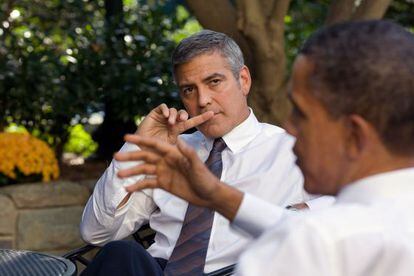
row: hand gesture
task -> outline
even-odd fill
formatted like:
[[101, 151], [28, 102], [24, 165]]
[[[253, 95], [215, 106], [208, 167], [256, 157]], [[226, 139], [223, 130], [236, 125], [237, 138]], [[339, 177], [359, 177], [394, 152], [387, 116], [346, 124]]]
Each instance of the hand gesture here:
[[189, 119], [188, 114], [185, 110], [180, 110], [178, 111], [174, 108], [168, 108], [166, 104], [161, 104], [150, 112], [140, 124], [136, 133], [141, 136], [150, 137], [155, 137], [171, 144], [175, 144], [177, 140], [178, 135], [189, 129], [197, 126], [205, 122], [214, 116], [214, 112], [209, 111]]
[[194, 204], [201, 206], [208, 206], [214, 195], [220, 185], [220, 180], [214, 176], [199, 158], [194, 150], [179, 139], [177, 145], [172, 145], [161, 140], [134, 135], [126, 135], [125, 141], [139, 145], [143, 150], [138, 151], [117, 153], [114, 158], [119, 161], [135, 161], [140, 160], [146, 162], [118, 172], [118, 176], [122, 178], [139, 174], [145, 174], [150, 176], [126, 188], [128, 192], [132, 192], [148, 188], [161, 188], [186, 200]]

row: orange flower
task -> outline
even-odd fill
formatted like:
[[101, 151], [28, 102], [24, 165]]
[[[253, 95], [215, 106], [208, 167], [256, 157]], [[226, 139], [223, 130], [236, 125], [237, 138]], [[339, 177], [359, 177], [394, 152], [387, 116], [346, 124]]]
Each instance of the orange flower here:
[[29, 176], [34, 174], [38, 174], [42, 175], [42, 180], [46, 182], [50, 181], [52, 179], [56, 179], [59, 175], [59, 167], [54, 153], [46, 143], [28, 134], [22, 133], [0, 133], [0, 156], [1, 160], [0, 165], [0, 173], [12, 179], [17, 179], [16, 170], [26, 176]]

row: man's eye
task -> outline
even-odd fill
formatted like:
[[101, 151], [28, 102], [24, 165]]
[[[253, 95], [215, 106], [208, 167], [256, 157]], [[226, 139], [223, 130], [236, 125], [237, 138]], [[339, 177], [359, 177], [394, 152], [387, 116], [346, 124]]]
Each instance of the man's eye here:
[[214, 79], [209, 82], [213, 85], [217, 85], [222, 82], [221, 81], [220, 79], [219, 79]]
[[182, 88], [182, 93], [185, 95], [192, 93], [194, 89], [192, 88], [194, 87], [187, 87], [183, 89]]

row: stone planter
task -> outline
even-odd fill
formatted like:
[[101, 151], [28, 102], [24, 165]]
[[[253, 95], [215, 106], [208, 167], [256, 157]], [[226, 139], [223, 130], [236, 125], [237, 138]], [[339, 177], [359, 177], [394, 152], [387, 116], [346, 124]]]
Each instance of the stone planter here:
[[60, 255], [83, 244], [79, 232], [79, 224], [84, 206], [90, 194], [90, 190], [86, 186], [71, 182], [65, 181], [58, 181], [50, 183], [38, 183], [14, 185], [0, 188], [0, 248], [9, 248], [31, 250], [45, 252]]

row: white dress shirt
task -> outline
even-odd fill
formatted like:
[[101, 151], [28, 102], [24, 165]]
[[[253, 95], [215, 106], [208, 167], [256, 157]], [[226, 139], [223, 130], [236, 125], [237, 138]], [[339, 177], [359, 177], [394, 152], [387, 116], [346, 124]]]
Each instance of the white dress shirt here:
[[[324, 275], [363, 276], [414, 275], [414, 168], [410, 168], [371, 176], [350, 184], [340, 191], [333, 207], [322, 210], [299, 212], [294, 215], [287, 216], [285, 210], [269, 206], [263, 206], [269, 214], [273, 212], [275, 224], [264, 233], [240, 258], [236, 275]], [[247, 223], [251, 216], [249, 212], [245, 212], [246, 208], [252, 207], [259, 208], [256, 204], [259, 200], [248, 196], [243, 201], [233, 225], [246, 231], [253, 235], [258, 235], [267, 225], [258, 220]]]
[[[84, 210], [81, 225], [81, 235], [85, 241], [93, 244], [102, 245], [110, 241], [124, 238], [137, 230], [145, 223], [149, 222], [152, 229], [156, 231], [155, 243], [147, 250], [152, 256], [167, 259], [171, 254], [179, 235], [188, 204], [187, 202], [160, 189], [142, 191], [133, 193], [126, 205], [117, 210], [116, 208], [127, 193], [123, 187], [134, 183], [145, 176], [134, 177], [122, 180], [116, 176], [116, 172], [137, 163], [133, 162], [118, 162], [114, 160], [97, 183], [95, 189]], [[245, 121], [223, 137], [228, 147], [222, 152], [223, 169], [221, 180], [243, 191], [247, 192], [260, 198], [272, 206], [277, 205], [282, 207], [307, 200], [308, 196], [303, 190], [303, 177], [295, 163], [295, 158], [291, 149], [295, 140], [282, 129], [272, 125], [259, 122], [251, 111], [250, 116]], [[206, 260], [205, 272], [210, 272], [235, 263], [240, 254], [251, 240], [251, 236], [241, 234], [230, 227], [229, 221], [215, 212]], [[180, 136], [190, 145], [195, 148], [201, 160], [206, 160], [212, 147], [213, 140], [206, 138], [199, 131], [192, 134]], [[120, 151], [129, 151], [139, 149], [136, 145], [126, 143]], [[253, 208], [252, 215], [257, 214]]]

